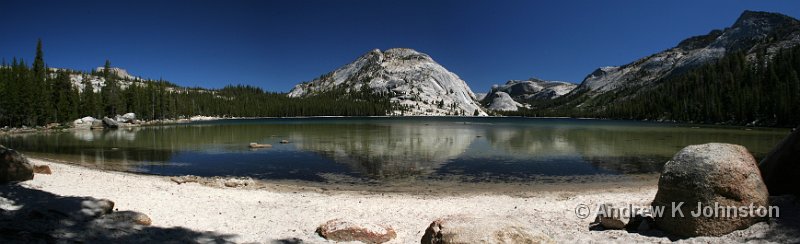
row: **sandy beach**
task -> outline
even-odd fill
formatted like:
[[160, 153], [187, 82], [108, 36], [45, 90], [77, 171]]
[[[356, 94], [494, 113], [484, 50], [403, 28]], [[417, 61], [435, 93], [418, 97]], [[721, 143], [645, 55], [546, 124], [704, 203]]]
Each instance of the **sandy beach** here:
[[[449, 215], [467, 215], [482, 218], [514, 218], [544, 233], [560, 243], [653, 242], [679, 241], [721, 243], [755, 241], [796, 242], [799, 234], [790, 227], [798, 222], [797, 202], [789, 203], [795, 208], [783, 210], [782, 219], [759, 223], [747, 229], [736, 231], [721, 237], [705, 237], [686, 239], [672, 239], [657, 232], [645, 235], [618, 230], [604, 231], [590, 231], [588, 227], [594, 216], [583, 219], [576, 217], [575, 207], [582, 203], [591, 207], [602, 203], [647, 206], [654, 197], [657, 190], [656, 181], [642, 181], [638, 186], [622, 183], [605, 183], [601, 188], [593, 187], [542, 188], [516, 194], [481, 193], [477, 192], [457, 194], [418, 194], [397, 192], [339, 191], [271, 186], [258, 189], [214, 187], [193, 183], [178, 184], [165, 177], [106, 171], [31, 158], [34, 165], [49, 165], [53, 172], [52, 176], [37, 174], [33, 180], [18, 183], [23, 188], [47, 192], [61, 196], [106, 198], [116, 202], [115, 209], [137, 211], [147, 214], [152, 220], [152, 228], [184, 228], [205, 234], [192, 240], [202, 242], [214, 242], [227, 241], [241, 243], [321, 243], [328, 242], [314, 232], [317, 227], [328, 220], [342, 218], [391, 226], [397, 231], [397, 237], [389, 243], [418, 243], [430, 223], [437, 218]], [[3, 191], [11, 191], [7, 186]], [[6, 201], [4, 208], [10, 204]]]

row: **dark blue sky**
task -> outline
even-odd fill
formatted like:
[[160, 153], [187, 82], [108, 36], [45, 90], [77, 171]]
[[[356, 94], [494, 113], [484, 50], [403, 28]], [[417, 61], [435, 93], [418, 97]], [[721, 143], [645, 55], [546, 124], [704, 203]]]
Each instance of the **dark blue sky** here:
[[109, 58], [114, 66], [126, 68], [130, 73], [154, 79], [162, 78], [182, 85], [218, 88], [231, 83], [251, 84], [273, 91], [287, 91], [298, 82], [312, 79], [350, 62], [367, 51], [376, 48], [408, 47], [424, 52], [466, 81], [476, 93], [488, 90], [491, 84], [531, 77], [578, 82], [599, 66], [624, 64], [644, 56], [672, 47], [685, 38], [729, 26], [745, 9], [778, 12], [795, 17], [800, 16], [800, 1], [740, 1], [736, 0], [690, 1], [414, 1], [365, 1], [347, 0], [303, 1], [17, 1], [0, 0], [0, 58], [21, 57], [32, 61], [37, 37], [43, 39], [46, 63], [51, 66], [87, 70], [101, 65]]

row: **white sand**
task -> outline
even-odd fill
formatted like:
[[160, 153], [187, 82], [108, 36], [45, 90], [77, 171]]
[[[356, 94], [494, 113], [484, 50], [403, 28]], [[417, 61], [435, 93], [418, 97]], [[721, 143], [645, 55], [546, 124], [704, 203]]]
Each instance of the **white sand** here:
[[[588, 226], [593, 217], [582, 219], [576, 217], [574, 210], [578, 204], [596, 205], [602, 203], [648, 205], [656, 193], [656, 185], [651, 182], [640, 187], [609, 185], [604, 189], [574, 191], [558, 190], [527, 192], [524, 197], [492, 194], [459, 194], [446, 196], [418, 195], [403, 193], [379, 193], [369, 194], [353, 192], [323, 193], [312, 191], [297, 192], [262, 189], [239, 189], [210, 187], [193, 183], [177, 184], [164, 177], [102, 171], [76, 166], [31, 159], [32, 163], [50, 165], [53, 175], [36, 175], [33, 180], [21, 183], [24, 187], [33, 188], [64, 196], [89, 196], [114, 200], [117, 209], [138, 211], [150, 215], [154, 226], [163, 227], [181, 226], [199, 231], [213, 231], [220, 234], [232, 234], [236, 236], [232, 241], [268, 243], [278, 240], [300, 240], [313, 243], [326, 241], [314, 233], [320, 224], [335, 218], [354, 218], [391, 226], [397, 231], [397, 238], [390, 243], [418, 243], [429, 224], [436, 218], [452, 214], [467, 214], [479, 217], [510, 215], [549, 235], [559, 242], [671, 242], [667, 237], [650, 237], [624, 231], [589, 231]], [[682, 241], [717, 242], [736, 242], [766, 238], [786, 238], [773, 233], [774, 226], [762, 223], [722, 237], [709, 237], [686, 239]], [[772, 239], [772, 241], [788, 241], [785, 239]]]

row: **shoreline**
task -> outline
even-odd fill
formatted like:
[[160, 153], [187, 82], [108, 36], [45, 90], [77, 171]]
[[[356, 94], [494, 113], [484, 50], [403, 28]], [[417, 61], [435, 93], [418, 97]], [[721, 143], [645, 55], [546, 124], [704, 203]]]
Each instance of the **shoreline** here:
[[[749, 130], [767, 130], [788, 129], [793, 132], [794, 127], [778, 126], [760, 126], [720, 123], [713, 124], [670, 121], [642, 120], [615, 119], [603, 118], [573, 117], [536, 117], [514, 116], [463, 116], [441, 115], [411, 115], [401, 116], [385, 115], [383, 116], [307, 116], [285, 117], [223, 117], [201, 116], [194, 116], [190, 118], [176, 119], [166, 119], [147, 121], [125, 127], [121, 127], [121, 129], [127, 128], [174, 125], [197, 123], [231, 120], [247, 120], [270, 119], [304, 119], [327, 118], [331, 119], [342, 118], [428, 118], [432, 117], [451, 118], [509, 118], [532, 119], [563, 119], [586, 120], [611, 121], [626, 121], [690, 127], [692, 128], [701, 126]], [[66, 132], [76, 130], [86, 130], [86, 128], [79, 128], [69, 125], [60, 125], [56, 126], [10, 127], [0, 128], [0, 136], [17, 135], [35, 133]], [[199, 119], [191, 119], [196, 117]]]
[[363, 194], [383, 194], [387, 193], [417, 195], [450, 196], [495, 195], [503, 195], [524, 197], [529, 196], [531, 192], [579, 192], [593, 190], [624, 189], [638, 189], [657, 185], [659, 173], [616, 175], [607, 175], [603, 174], [571, 176], [541, 176], [534, 179], [518, 179], [506, 181], [483, 181], [479, 182], [465, 181], [461, 178], [453, 177], [445, 177], [438, 179], [425, 179], [391, 180], [383, 182], [335, 174], [326, 174], [322, 177], [328, 181], [314, 181], [287, 179], [255, 179], [250, 177], [228, 176], [161, 175], [129, 171], [124, 168], [99, 168], [94, 166], [72, 163], [67, 161], [38, 156], [28, 156], [28, 160], [34, 160], [65, 165], [103, 172], [113, 172], [159, 178], [174, 181], [182, 177], [191, 177], [203, 185], [220, 188], [231, 188], [223, 186], [226, 180], [241, 181], [249, 181], [250, 185], [238, 188], [259, 189], [281, 192], [305, 191], [323, 193], [331, 195], [352, 193]]
[[[48, 165], [53, 171], [52, 175], [36, 175], [33, 180], [19, 183], [21, 187], [43, 191], [62, 196], [106, 198], [115, 201], [117, 209], [139, 211], [151, 217], [153, 227], [164, 228], [180, 227], [198, 231], [215, 233], [229, 241], [271, 243], [289, 240], [311, 243], [323, 243], [327, 242], [315, 233], [316, 228], [327, 221], [339, 218], [353, 219], [392, 226], [397, 232], [397, 237], [388, 243], [418, 243], [432, 220], [449, 215], [467, 215], [483, 218], [515, 218], [560, 242], [670, 242], [669, 238], [662, 235], [642, 235], [621, 230], [603, 231], [589, 231], [589, 224], [594, 218], [579, 219], [573, 211], [578, 204], [597, 205], [603, 203], [649, 205], [658, 188], [652, 183], [609, 185], [593, 189], [576, 185], [573, 189], [563, 185], [548, 190], [530, 189], [519, 195], [477, 193], [473, 194], [424, 194], [389, 192], [338, 191], [321, 192], [306, 188], [294, 189], [269, 186], [257, 189], [212, 187], [195, 183], [178, 184], [164, 176], [144, 175], [95, 169], [31, 158], [31, 164]], [[787, 241], [771, 233], [775, 231], [766, 221], [720, 237], [698, 237], [684, 240], [715, 243], [738, 242], [753, 240]]]

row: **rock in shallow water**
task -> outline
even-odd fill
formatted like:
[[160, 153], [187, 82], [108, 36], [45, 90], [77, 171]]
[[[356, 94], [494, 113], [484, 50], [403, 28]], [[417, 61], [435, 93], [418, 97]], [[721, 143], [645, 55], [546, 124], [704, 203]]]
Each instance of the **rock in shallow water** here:
[[319, 235], [326, 239], [331, 241], [342, 242], [359, 241], [365, 243], [382, 243], [390, 241], [396, 237], [396, 233], [394, 229], [386, 225], [380, 224], [364, 223], [360, 223], [357, 221], [349, 220], [335, 219], [327, 222], [318, 227], [316, 231]]
[[252, 141], [249, 145], [250, 148], [271, 148], [272, 146], [273, 145], [267, 144], [261, 144], [253, 142]]
[[[662, 216], [654, 216], [657, 227], [671, 234], [688, 237], [699, 236], [720, 236], [749, 226], [765, 219], [760, 217], [755, 217], [750, 213], [744, 217], [738, 213], [736, 217], [717, 217], [701, 215], [696, 217], [691, 214], [697, 212], [698, 204], [703, 208], [708, 207], [714, 208], [721, 207], [748, 207], [752, 204], [755, 208], [768, 206], [768, 194], [754, 159], [747, 149], [738, 145], [715, 143], [687, 146], [666, 163], [659, 179], [657, 194], [652, 204], [654, 208], [664, 208]], [[675, 213], [673, 216], [673, 205]]]

